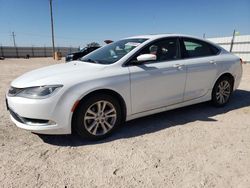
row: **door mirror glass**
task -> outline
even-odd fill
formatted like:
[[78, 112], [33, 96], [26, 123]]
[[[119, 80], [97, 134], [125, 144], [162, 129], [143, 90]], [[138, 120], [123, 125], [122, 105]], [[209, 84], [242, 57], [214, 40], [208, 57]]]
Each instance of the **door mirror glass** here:
[[153, 54], [141, 54], [143, 55], [139, 55], [137, 58], [137, 61], [140, 62], [151, 61], [155, 61], [157, 58], [157, 56]]

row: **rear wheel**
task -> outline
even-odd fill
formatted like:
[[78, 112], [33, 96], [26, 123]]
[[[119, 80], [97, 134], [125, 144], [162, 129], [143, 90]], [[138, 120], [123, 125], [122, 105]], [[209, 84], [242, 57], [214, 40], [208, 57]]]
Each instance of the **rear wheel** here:
[[109, 95], [103, 94], [102, 95], [94, 96], [85, 99], [80, 103], [73, 120], [73, 127], [79, 135], [85, 138], [92, 140], [97, 140], [105, 138], [109, 135], [120, 125], [122, 121], [121, 112], [121, 108], [118, 101], [113, 97]]
[[220, 107], [221, 107], [227, 104], [231, 96], [233, 88], [233, 84], [232, 80], [228, 77], [224, 76], [226, 77], [221, 77], [216, 83], [213, 89], [212, 94], [212, 102], [215, 106]]

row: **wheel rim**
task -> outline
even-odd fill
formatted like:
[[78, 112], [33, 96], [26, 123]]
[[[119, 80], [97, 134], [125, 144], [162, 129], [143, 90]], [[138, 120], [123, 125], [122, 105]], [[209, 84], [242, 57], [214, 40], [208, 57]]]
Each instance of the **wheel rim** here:
[[115, 108], [113, 104], [107, 101], [101, 100], [91, 105], [87, 110], [84, 116], [84, 125], [87, 131], [91, 134], [97, 136], [104, 135], [110, 131], [114, 126], [117, 118], [117, 113]]
[[229, 82], [230, 81], [225, 80], [223, 81], [221, 81], [218, 86], [216, 94], [216, 101], [217, 99], [218, 103], [223, 104], [227, 102], [230, 96], [231, 90], [231, 86]]

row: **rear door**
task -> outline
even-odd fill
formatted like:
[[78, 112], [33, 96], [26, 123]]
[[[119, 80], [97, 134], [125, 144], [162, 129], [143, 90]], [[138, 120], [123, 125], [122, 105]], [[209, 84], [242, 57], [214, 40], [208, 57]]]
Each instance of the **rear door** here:
[[216, 55], [218, 54], [219, 50], [215, 47], [203, 41], [196, 39], [184, 37], [181, 40], [181, 47], [182, 51], [183, 63], [187, 69], [187, 75], [185, 91], [184, 97], [184, 101], [190, 100], [201, 97], [207, 94], [208, 91], [212, 89], [213, 85], [212, 85], [215, 78], [217, 74], [217, 68]]

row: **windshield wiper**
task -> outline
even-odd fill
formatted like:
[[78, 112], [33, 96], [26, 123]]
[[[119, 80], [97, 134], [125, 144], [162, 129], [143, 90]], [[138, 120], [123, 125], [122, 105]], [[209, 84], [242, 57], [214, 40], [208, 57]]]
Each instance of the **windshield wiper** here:
[[99, 62], [92, 59], [88, 58], [90, 59], [79, 59], [82, 61], [91, 62], [92, 63], [96, 63], [97, 64]]

